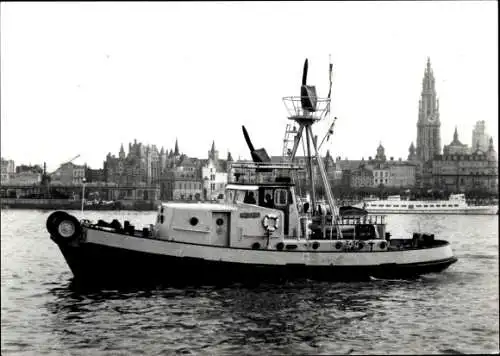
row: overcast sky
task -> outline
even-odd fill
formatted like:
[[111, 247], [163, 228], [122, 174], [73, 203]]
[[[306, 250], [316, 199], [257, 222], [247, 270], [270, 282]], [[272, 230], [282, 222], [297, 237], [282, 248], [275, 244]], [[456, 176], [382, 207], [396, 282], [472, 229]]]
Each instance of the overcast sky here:
[[[470, 146], [473, 126], [477, 120], [485, 120], [488, 131], [498, 147], [498, 6], [496, 1], [408, 2], [257, 2], [76, 3], [1, 3], [1, 155], [18, 163], [47, 164], [49, 171], [78, 154], [77, 164], [85, 163], [99, 169], [108, 152], [117, 155], [122, 142], [128, 152], [128, 142], [135, 140], [172, 150], [178, 137], [180, 152], [205, 159], [213, 139], [222, 158], [230, 151], [235, 159], [250, 157], [240, 126], [246, 126], [256, 148], [264, 147], [272, 155], [281, 155], [287, 113], [281, 97], [299, 95], [304, 58], [309, 58], [308, 84], [315, 84], [321, 97], [328, 94], [328, 55], [334, 64], [332, 114], [338, 117], [334, 135], [321, 150], [329, 149], [333, 155], [357, 159], [375, 155], [379, 141], [385, 146], [387, 156], [406, 159], [410, 142], [416, 142], [418, 105], [427, 57], [431, 58], [440, 105], [442, 145], [450, 143], [457, 125], [460, 140]], [[322, 121], [312, 129], [322, 138], [330, 123]]]

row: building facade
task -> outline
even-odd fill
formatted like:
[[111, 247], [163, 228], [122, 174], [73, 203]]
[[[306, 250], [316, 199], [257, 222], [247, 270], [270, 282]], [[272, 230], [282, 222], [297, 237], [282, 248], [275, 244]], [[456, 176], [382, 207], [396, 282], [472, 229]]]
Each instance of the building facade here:
[[487, 134], [486, 129], [486, 124], [484, 120], [480, 121], [477, 121], [473, 129], [472, 133], [472, 137], [471, 150], [476, 150], [478, 149], [484, 152], [488, 151], [489, 144], [489, 140], [490, 136]]
[[391, 172], [387, 164], [378, 164], [377, 166], [373, 168], [372, 173], [373, 171], [373, 183], [372, 185], [376, 187], [381, 185], [386, 186], [392, 186], [392, 181]]
[[42, 174], [40, 173], [29, 171], [20, 171], [22, 172], [12, 174], [10, 177], [8, 184], [11, 185], [21, 185], [25, 186], [32, 185], [39, 185], [41, 182], [42, 178]]
[[176, 140], [176, 149], [174, 154], [172, 150], [168, 156], [163, 147], [159, 150], [156, 145], [145, 145], [136, 140], [132, 143], [129, 143], [128, 153], [126, 155], [123, 145], [121, 145], [118, 156], [108, 154], [103, 165], [104, 175], [105, 182], [115, 183], [121, 185], [125, 185], [132, 186], [141, 184], [152, 185], [159, 185], [162, 174], [167, 167], [172, 165], [179, 160], [178, 145]]
[[342, 160], [339, 156], [336, 163], [337, 169], [341, 169], [344, 177], [337, 181], [337, 184], [353, 188], [370, 187], [379, 187], [383, 186], [388, 187], [406, 188], [415, 187], [418, 169], [418, 162], [416, 158], [414, 145], [410, 146], [410, 153], [409, 157], [414, 159], [405, 161], [400, 158], [396, 160], [391, 156], [388, 161], [383, 146], [381, 142], [377, 148], [375, 157], [370, 156], [367, 161], [363, 158], [362, 160]]
[[481, 190], [493, 193], [498, 192], [498, 159], [497, 154], [494, 148], [492, 138], [487, 151], [477, 150], [470, 154], [449, 154], [436, 156], [432, 163], [432, 185], [441, 189], [456, 192], [464, 192], [474, 190]]
[[85, 175], [86, 181], [88, 183], [104, 183], [105, 181], [105, 176], [104, 169], [92, 169], [87, 167]]
[[208, 159], [203, 164], [201, 170], [201, 174], [203, 182], [203, 198], [207, 200], [215, 200], [219, 198], [223, 198], [225, 195], [225, 188], [228, 182], [228, 176], [232, 159], [230, 153], [228, 153], [228, 160], [223, 160], [219, 159], [219, 153], [215, 148], [215, 142], [213, 142], [211, 149], [208, 153]]
[[198, 167], [198, 162], [194, 159], [182, 156], [181, 160], [175, 165], [167, 169], [162, 178], [161, 179], [160, 194], [162, 200], [202, 200], [203, 186], [200, 171]]
[[417, 165], [406, 162], [396, 162], [389, 166], [389, 175], [391, 178], [391, 187], [406, 188], [415, 187], [416, 183]]
[[443, 155], [466, 155], [470, 153], [470, 151], [468, 145], [464, 144], [459, 141], [458, 136], [457, 128], [455, 126], [455, 133], [454, 131], [453, 141], [448, 145], [444, 145], [443, 151]]
[[16, 173], [15, 166], [15, 164], [13, 160], [7, 160], [2, 157], [1, 160], [1, 183], [4, 184], [9, 183], [11, 176]]
[[77, 165], [71, 162], [67, 162], [60, 165], [58, 169], [50, 175], [51, 184], [62, 185], [81, 185], [85, 177], [86, 167], [85, 165]]

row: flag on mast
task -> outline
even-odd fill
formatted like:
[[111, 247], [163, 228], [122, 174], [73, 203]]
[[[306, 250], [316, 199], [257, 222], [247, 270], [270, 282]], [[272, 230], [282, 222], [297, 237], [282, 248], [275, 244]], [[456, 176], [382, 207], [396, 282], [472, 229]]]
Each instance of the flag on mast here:
[[331, 62], [331, 57], [330, 55], [329, 62], [329, 83], [330, 87], [329, 88], [328, 98], [332, 97], [331, 96], [332, 81], [332, 77], [333, 65]]

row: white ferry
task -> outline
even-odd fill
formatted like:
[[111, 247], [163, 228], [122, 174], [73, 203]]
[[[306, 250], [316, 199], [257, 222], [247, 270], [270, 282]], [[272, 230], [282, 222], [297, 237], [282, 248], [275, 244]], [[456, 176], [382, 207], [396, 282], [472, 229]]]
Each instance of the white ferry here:
[[366, 201], [354, 206], [366, 209], [369, 213], [384, 214], [460, 214], [483, 215], [495, 215], [498, 211], [498, 207], [494, 206], [471, 206], [466, 203], [466, 199], [464, 194], [451, 194], [448, 200], [421, 200], [417, 201], [409, 200], [402, 200], [399, 195], [388, 196], [387, 200]]
[[52, 213], [47, 220], [47, 229], [51, 238], [59, 247], [77, 281], [96, 283], [131, 283], [136, 281], [187, 282], [211, 283], [219, 280], [240, 281], [279, 281], [300, 278], [319, 280], [345, 280], [377, 278], [411, 278], [422, 274], [442, 271], [457, 261], [448, 241], [436, 239], [432, 233], [416, 233], [394, 237], [387, 231], [384, 216], [368, 216], [365, 210], [355, 208], [339, 209], [335, 204], [323, 164], [311, 126], [323, 118], [330, 98], [317, 98], [314, 86], [306, 86], [307, 64], [306, 59], [300, 97], [283, 98], [289, 110], [289, 119], [300, 125], [291, 156], [292, 161], [302, 138], [306, 140], [309, 171], [312, 175], [312, 158], [316, 158], [329, 208], [318, 210], [313, 179], [310, 209], [306, 209], [300, 202], [296, 194], [294, 181], [297, 170], [302, 168], [289, 162], [271, 163], [265, 149], [254, 149], [247, 132], [243, 126], [243, 132], [254, 162], [232, 164], [233, 174], [226, 188], [225, 201], [221, 203], [194, 203], [163, 202], [159, 207], [155, 224], [138, 229], [126, 220], [123, 225], [116, 219], [111, 222], [80, 220], [62, 210]]

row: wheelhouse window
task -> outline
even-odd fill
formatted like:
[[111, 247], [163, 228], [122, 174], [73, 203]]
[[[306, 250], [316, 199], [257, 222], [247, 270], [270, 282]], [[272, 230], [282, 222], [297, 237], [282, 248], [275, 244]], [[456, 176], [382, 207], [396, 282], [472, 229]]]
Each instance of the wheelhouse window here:
[[226, 195], [226, 197], [225, 201], [229, 203], [235, 202], [234, 201], [235, 195], [235, 191], [233, 190], [227, 190]]
[[270, 208], [274, 208], [274, 201], [273, 196], [274, 194], [273, 189], [264, 189], [263, 191], [259, 192], [259, 205], [265, 207]]
[[286, 189], [276, 189], [275, 192], [274, 202], [275, 206], [286, 206], [288, 203], [288, 193]]
[[227, 190], [226, 198], [225, 201], [231, 203], [238, 203], [257, 204], [257, 192], [252, 190], [241, 190], [237, 189], [239, 190]]
[[236, 199], [237, 202], [242, 202], [248, 204], [255, 204], [257, 203], [256, 198], [256, 192], [250, 190], [246, 191], [247, 190], [242, 190], [237, 192]]

